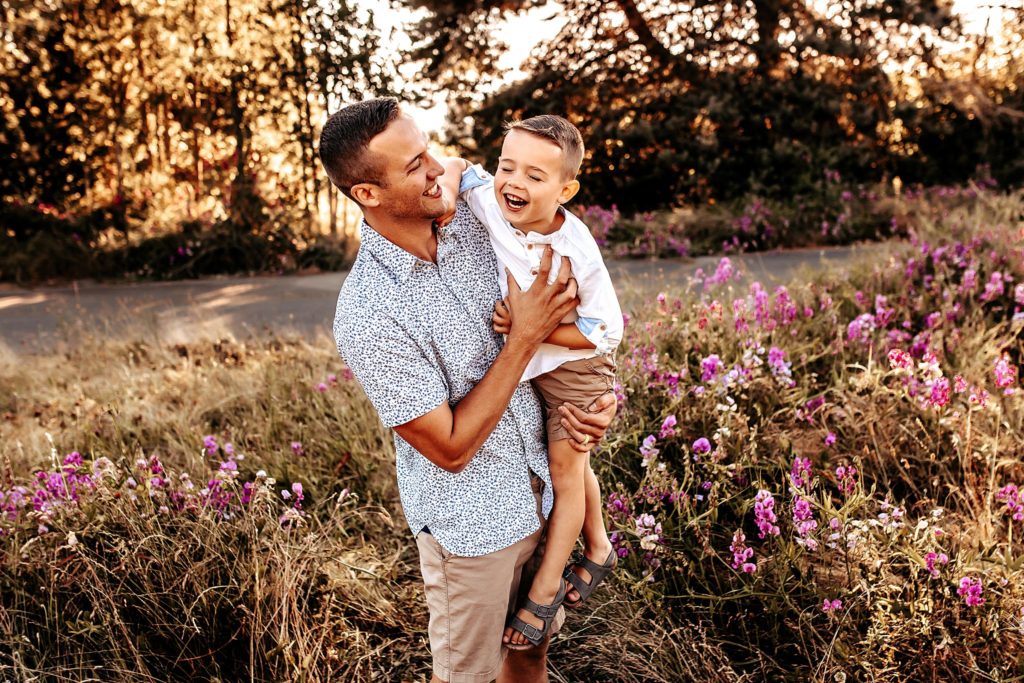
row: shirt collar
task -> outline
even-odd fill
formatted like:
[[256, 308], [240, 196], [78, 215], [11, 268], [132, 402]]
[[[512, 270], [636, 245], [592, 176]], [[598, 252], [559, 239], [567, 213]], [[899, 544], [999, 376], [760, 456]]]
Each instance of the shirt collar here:
[[400, 283], [409, 278], [418, 264], [424, 262], [420, 258], [403, 249], [384, 237], [370, 226], [364, 219], [361, 223], [360, 230], [361, 245], [387, 270], [396, 281]]

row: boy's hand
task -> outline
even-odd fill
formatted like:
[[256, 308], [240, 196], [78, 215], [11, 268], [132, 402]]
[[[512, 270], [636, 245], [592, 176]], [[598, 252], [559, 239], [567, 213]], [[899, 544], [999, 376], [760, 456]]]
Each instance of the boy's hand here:
[[524, 345], [533, 352], [546, 339], [565, 316], [579, 304], [576, 281], [572, 277], [570, 262], [561, 256], [557, 277], [554, 282], [549, 283], [549, 276], [552, 266], [553, 252], [549, 246], [545, 246], [539, 270], [530, 288], [524, 292], [520, 289], [511, 272], [506, 269], [508, 284], [507, 304], [512, 322], [507, 343]]
[[596, 399], [585, 412], [571, 403], [564, 403], [558, 409], [562, 416], [561, 423], [570, 436], [570, 444], [575, 450], [586, 453], [592, 450], [596, 444], [602, 440], [612, 420], [616, 414], [618, 405], [614, 392], [609, 392]]
[[507, 335], [511, 329], [511, 317], [506, 298], [496, 302], [494, 312], [492, 316], [493, 328], [496, 333]]

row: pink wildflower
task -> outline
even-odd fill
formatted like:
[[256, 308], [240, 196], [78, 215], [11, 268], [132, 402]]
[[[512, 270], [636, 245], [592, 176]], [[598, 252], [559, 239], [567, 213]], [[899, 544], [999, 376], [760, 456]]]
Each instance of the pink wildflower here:
[[823, 612], [828, 613], [837, 611], [842, 609], [843, 605], [842, 600], [840, 599], [829, 600], [825, 597], [821, 608]]
[[665, 439], [675, 436], [675, 428], [677, 424], [677, 419], [675, 415], [668, 415], [663, 422], [660, 429], [659, 438], [664, 440]]
[[755, 513], [755, 521], [759, 530], [759, 538], [764, 539], [768, 536], [777, 536], [781, 533], [777, 523], [777, 517], [774, 511], [774, 497], [769, 491], [762, 489], [756, 494], [754, 507]]
[[967, 606], [980, 606], [985, 603], [985, 599], [981, 596], [983, 589], [980, 579], [965, 576], [960, 579], [959, 586], [957, 592], [959, 596], [963, 597]]
[[753, 557], [754, 551], [745, 545], [745, 534], [738, 528], [734, 534], [730, 549], [733, 554], [732, 568], [741, 570], [746, 573], [755, 573], [757, 569], [756, 563], [748, 561]]
[[1005, 354], [996, 361], [994, 370], [995, 380], [998, 387], [1003, 389], [1006, 395], [1011, 395], [1014, 391], [1012, 387], [1017, 381], [1018, 372], [1018, 368], [1011, 363], [1008, 356]]
[[837, 467], [835, 471], [839, 489], [844, 495], [850, 495], [854, 490], [856, 486], [858, 472], [855, 466], [851, 465]]
[[925, 559], [926, 568], [932, 577], [936, 578], [940, 575], [940, 571], [936, 564], [947, 565], [949, 561], [948, 555], [944, 553], [927, 552]]
[[811, 483], [812, 469], [809, 459], [797, 456], [794, 460], [791, 467], [790, 479], [793, 486], [798, 489], [802, 489]]

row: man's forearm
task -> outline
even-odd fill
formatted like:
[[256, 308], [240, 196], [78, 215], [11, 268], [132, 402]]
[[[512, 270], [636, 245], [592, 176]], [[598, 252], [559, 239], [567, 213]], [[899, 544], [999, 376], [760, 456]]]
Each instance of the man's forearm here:
[[453, 411], [452, 428], [449, 444], [450, 452], [458, 458], [462, 467], [478, 452], [495, 428], [506, 410], [528, 364], [536, 350], [511, 338], [481, 380], [459, 403]]

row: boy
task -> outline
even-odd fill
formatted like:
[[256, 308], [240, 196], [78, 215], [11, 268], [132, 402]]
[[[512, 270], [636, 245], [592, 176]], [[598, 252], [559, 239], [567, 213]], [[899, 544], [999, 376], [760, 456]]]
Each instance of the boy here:
[[[614, 567], [617, 558], [604, 527], [599, 483], [589, 464], [589, 452], [581, 453], [571, 445], [557, 409], [564, 401], [586, 408], [598, 397], [613, 390], [615, 364], [612, 355], [624, 332], [622, 315], [610, 278], [597, 245], [587, 227], [561, 206], [576, 194], [580, 185], [576, 178], [583, 156], [583, 141], [578, 129], [562, 117], [543, 115], [508, 124], [497, 171], [493, 177], [462, 159], [448, 161], [440, 182], [447, 197], [460, 194], [487, 229], [502, 272], [497, 275], [503, 296], [507, 296], [506, 272], [512, 274], [520, 288], [529, 287], [537, 274], [545, 244], [570, 261], [581, 304], [545, 340], [527, 367], [521, 381], [531, 380], [546, 403], [549, 465], [556, 500], [549, 521], [545, 554], [523, 605], [510, 621], [502, 641], [515, 650], [540, 644], [560, 603], [577, 608]], [[493, 318], [495, 331], [508, 334], [512, 318], [504, 300], [497, 302]], [[582, 528], [586, 550], [580, 562], [564, 568]]]

